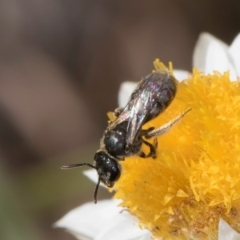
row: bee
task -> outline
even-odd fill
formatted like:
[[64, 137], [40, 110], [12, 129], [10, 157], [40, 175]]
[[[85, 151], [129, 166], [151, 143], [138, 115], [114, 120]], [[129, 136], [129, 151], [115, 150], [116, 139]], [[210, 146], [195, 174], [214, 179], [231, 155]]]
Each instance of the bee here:
[[[97, 203], [97, 194], [100, 182], [104, 184], [108, 187], [113, 187], [116, 181], [120, 178], [121, 172], [121, 168], [120, 161], [123, 161], [127, 156], [137, 155], [143, 158], [156, 158], [157, 137], [165, 133], [166, 132], [191, 110], [190, 108], [167, 123], [156, 129], [152, 127], [146, 130], [142, 130], [142, 126], [149, 121], [155, 118], [165, 110], [170, 104], [176, 95], [177, 89], [176, 79], [172, 76], [168, 70], [158, 70], [143, 78], [138, 84], [136, 88], [131, 95], [127, 105], [123, 108], [118, 108], [114, 110], [115, 119], [109, 123], [100, 142], [100, 147], [95, 154], [93, 164], [85, 163], [73, 164], [62, 166], [61, 169], [69, 169], [77, 167], [86, 166], [96, 169], [98, 176], [98, 181], [94, 191], [94, 202]], [[141, 150], [144, 143], [149, 149], [149, 153], [145, 153]], [[146, 140], [151, 138], [154, 138], [153, 144]]]

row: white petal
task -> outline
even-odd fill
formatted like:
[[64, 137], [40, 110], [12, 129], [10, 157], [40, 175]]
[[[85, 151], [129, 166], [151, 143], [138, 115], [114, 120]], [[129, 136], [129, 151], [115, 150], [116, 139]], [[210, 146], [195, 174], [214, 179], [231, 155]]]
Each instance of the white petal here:
[[98, 175], [95, 169], [89, 169], [91, 170], [87, 170], [83, 171], [83, 174], [89, 178], [89, 179], [95, 183], [99, 182], [98, 181]]
[[218, 240], [240, 240], [240, 234], [238, 233], [229, 226], [224, 220], [220, 219], [219, 223]]
[[176, 79], [180, 82], [184, 80], [189, 78], [189, 72], [182, 70], [174, 70], [174, 75]]
[[88, 203], [81, 206], [71, 211], [67, 214], [54, 225], [57, 227], [65, 228], [73, 234], [73, 235], [79, 239], [83, 236], [87, 239], [98, 240], [114, 239], [119, 240], [150, 240], [151, 235], [149, 231], [139, 229], [137, 225], [137, 219], [129, 214], [127, 211], [123, 211], [122, 212], [123, 208], [116, 206], [121, 202], [116, 200], [103, 200], [105, 201], [100, 201], [96, 204], [92, 203]]
[[102, 230], [95, 239], [96, 240], [104, 240], [108, 239], [121, 240], [150, 240], [151, 238], [151, 233], [147, 230], [143, 230], [139, 228], [137, 222], [137, 218], [136, 218], [132, 216], [127, 212], [122, 212], [119, 216], [114, 219], [108, 227], [102, 229]]
[[239, 33], [229, 48], [229, 51], [230, 57], [232, 61], [232, 63], [235, 68], [237, 75], [238, 76], [240, 76], [240, 33]]
[[136, 88], [137, 84], [136, 82], [123, 82], [120, 87], [119, 93], [118, 96], [118, 101], [119, 107], [125, 107], [125, 106], [128, 102], [131, 95], [134, 89]]
[[91, 239], [93, 239], [102, 228], [108, 219], [112, 217], [122, 209], [116, 207], [119, 203], [118, 201], [104, 200], [105, 201], [100, 201], [96, 204], [91, 202], [74, 209], [69, 212], [61, 219], [55, 224], [56, 227], [65, 228], [70, 231], [78, 233]]
[[199, 70], [204, 71], [205, 71], [206, 65], [206, 57], [209, 47], [209, 45], [213, 43], [217, 45], [221, 48], [226, 52], [228, 51], [228, 45], [221, 41], [216, 38], [210, 34], [208, 33], [201, 33], [198, 39], [194, 49], [193, 58], [193, 67], [197, 67]]
[[206, 73], [212, 74], [214, 70], [218, 71], [222, 73], [227, 72], [225, 71], [230, 71], [230, 77], [232, 80], [236, 80], [237, 76], [234, 68], [230, 61], [230, 59], [228, 55], [228, 46], [223, 42], [219, 40], [213, 36], [207, 33], [202, 33], [199, 38], [195, 47], [193, 58], [193, 66]]

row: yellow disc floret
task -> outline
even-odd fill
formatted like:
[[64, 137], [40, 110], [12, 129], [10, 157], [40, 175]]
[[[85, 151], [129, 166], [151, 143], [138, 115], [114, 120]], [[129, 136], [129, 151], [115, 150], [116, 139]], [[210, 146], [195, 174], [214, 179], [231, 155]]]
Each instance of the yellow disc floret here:
[[[157, 128], [183, 112], [188, 108], [193, 108], [180, 122], [173, 126], [171, 130], [158, 138], [157, 159], [144, 159], [137, 156], [127, 158], [121, 163], [123, 168], [121, 178], [116, 184], [116, 198], [122, 199], [122, 206], [126, 207], [131, 213], [138, 217], [141, 226], [150, 229], [155, 237], [161, 239], [217, 239], [218, 220], [222, 218], [238, 231], [240, 231], [240, 89], [238, 83], [229, 81], [229, 73], [222, 74], [215, 72], [211, 75], [205, 75], [194, 69], [188, 79], [178, 83], [178, 93], [169, 108], [155, 119], [144, 125], [145, 129], [152, 127]], [[160, 61], [154, 63], [157, 69]]]

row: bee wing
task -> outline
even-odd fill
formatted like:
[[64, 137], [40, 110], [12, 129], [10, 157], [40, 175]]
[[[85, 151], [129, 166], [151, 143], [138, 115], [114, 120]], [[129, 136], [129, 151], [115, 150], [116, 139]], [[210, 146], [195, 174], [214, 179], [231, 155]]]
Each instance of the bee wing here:
[[143, 91], [138, 97], [134, 98], [131, 102], [131, 108], [128, 110], [129, 114], [129, 120], [127, 128], [127, 138], [126, 140], [127, 144], [131, 144], [133, 143], [138, 132], [141, 128], [145, 121], [149, 113], [149, 111], [148, 104], [149, 106], [149, 101], [151, 101], [151, 93], [147, 91]]
[[[141, 128], [149, 114], [151, 110], [149, 107], [154, 101], [152, 94], [148, 89], [144, 89], [144, 84], [145, 86], [146, 82], [141, 81], [138, 86], [135, 90], [136, 93], [132, 99], [130, 99], [130, 100], [116, 120], [109, 125], [108, 130], [111, 130], [119, 124], [125, 121], [128, 121], [126, 143], [131, 145], [133, 143], [138, 132]], [[141, 86], [142, 90], [140, 92], [139, 90]]]
[[143, 82], [143, 80], [141, 80], [138, 84], [135, 89], [131, 95], [130, 99], [126, 106], [123, 109], [123, 110], [116, 120], [113, 121], [108, 128], [108, 130], [111, 130], [119, 124], [125, 121], [130, 121], [134, 114], [134, 112], [132, 112], [132, 108], [133, 108], [136, 101], [136, 97], [132, 98], [133, 94], [138, 91]]
[[128, 109], [129, 102], [128, 104], [123, 110], [119, 116], [108, 126], [108, 127], [109, 132], [111, 130], [119, 124], [125, 121], [128, 121], [130, 117], [130, 112], [126, 109]]

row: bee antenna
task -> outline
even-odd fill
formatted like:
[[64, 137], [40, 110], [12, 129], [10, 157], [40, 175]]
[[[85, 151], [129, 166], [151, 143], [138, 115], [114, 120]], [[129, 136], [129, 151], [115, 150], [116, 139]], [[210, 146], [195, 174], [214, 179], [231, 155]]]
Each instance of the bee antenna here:
[[98, 190], [100, 183], [100, 176], [97, 183], [97, 184], [94, 191], [94, 202], [96, 205], [97, 201], [97, 196]]
[[97, 168], [91, 164], [87, 163], [82, 163], [78, 164], [73, 164], [61, 166], [61, 169], [67, 170], [65, 169], [70, 169], [83, 166], [87, 166], [95, 169]]

